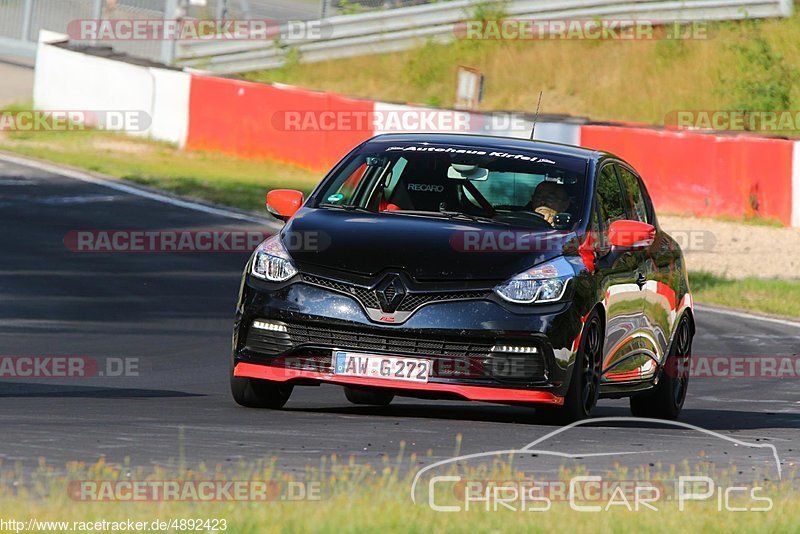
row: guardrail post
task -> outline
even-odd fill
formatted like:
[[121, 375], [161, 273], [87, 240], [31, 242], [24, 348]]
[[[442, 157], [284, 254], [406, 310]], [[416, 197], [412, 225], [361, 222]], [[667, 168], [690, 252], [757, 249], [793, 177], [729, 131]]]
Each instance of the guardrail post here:
[[94, 0], [93, 9], [93, 17], [95, 20], [99, 20], [103, 18], [103, 8], [104, 0]]
[[25, 0], [23, 20], [21, 32], [21, 39], [24, 41], [31, 41], [30, 32], [31, 31], [32, 19], [33, 6], [34, 0]]
[[[161, 45], [161, 62], [167, 65], [171, 65], [174, 63], [175, 55], [175, 48], [176, 44], [175, 40], [166, 38], [166, 35], [163, 35]], [[164, 17], [164, 21], [173, 20], [175, 19], [178, 12], [178, 0], [165, 0]]]
[[[93, 11], [93, 19], [96, 21], [100, 21], [103, 17], [103, 10], [104, 0], [94, 0]], [[92, 45], [97, 45], [97, 40], [96, 38], [92, 40]]]
[[218, 0], [217, 7], [216, 19], [219, 21], [227, 19], [228, 13], [228, 0]]

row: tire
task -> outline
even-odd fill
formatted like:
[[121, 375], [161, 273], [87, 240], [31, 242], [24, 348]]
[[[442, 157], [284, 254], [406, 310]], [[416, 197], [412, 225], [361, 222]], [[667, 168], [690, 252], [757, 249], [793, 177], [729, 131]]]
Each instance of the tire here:
[[539, 408], [548, 421], [559, 424], [567, 424], [590, 417], [599, 397], [599, 390], [604, 339], [604, 327], [597, 312], [592, 312], [585, 324], [578, 353], [572, 369], [572, 374], [568, 390], [563, 405], [559, 407]]
[[275, 382], [234, 376], [231, 371], [230, 383], [231, 393], [236, 403], [242, 406], [253, 408], [280, 409], [284, 406], [290, 397], [293, 389], [293, 386]]
[[369, 391], [344, 387], [344, 392], [348, 401], [354, 404], [359, 405], [387, 406], [391, 403], [394, 397], [393, 394], [380, 391]]
[[632, 414], [637, 417], [676, 420], [679, 416], [685, 402], [689, 379], [689, 365], [691, 357], [692, 334], [689, 316], [685, 315], [681, 318], [674, 340], [657, 385], [651, 390], [630, 397], [630, 406]]

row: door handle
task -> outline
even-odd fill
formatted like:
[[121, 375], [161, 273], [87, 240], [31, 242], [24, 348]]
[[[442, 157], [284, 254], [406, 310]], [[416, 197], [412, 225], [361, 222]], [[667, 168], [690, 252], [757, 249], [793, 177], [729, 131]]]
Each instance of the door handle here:
[[640, 289], [641, 290], [643, 289], [647, 282], [647, 280], [645, 276], [640, 272], [637, 275], [636, 283]]

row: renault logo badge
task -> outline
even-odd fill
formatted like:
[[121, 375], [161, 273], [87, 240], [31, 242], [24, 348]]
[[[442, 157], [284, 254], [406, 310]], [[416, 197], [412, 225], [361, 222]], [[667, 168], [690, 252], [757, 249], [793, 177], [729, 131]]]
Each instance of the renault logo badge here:
[[407, 289], [398, 275], [391, 275], [383, 280], [376, 288], [376, 296], [383, 312], [390, 313], [394, 313], [398, 308], [407, 294]]

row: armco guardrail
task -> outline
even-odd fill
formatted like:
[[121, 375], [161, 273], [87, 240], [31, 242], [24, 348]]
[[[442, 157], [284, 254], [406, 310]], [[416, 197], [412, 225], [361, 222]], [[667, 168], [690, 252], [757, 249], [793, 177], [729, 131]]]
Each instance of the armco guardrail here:
[[[271, 40], [241, 40], [237, 41], [205, 40], [180, 41], [177, 45], [176, 64], [223, 74], [229, 74], [280, 67], [284, 62], [289, 48], [297, 48], [303, 62], [315, 62], [362, 55], [391, 52], [412, 48], [429, 39], [444, 43], [455, 38], [457, 24], [473, 17], [477, 8], [487, 3], [483, 0], [459, 0], [356, 15], [336, 16], [320, 21], [322, 38], [314, 39], [299, 39], [281, 43]], [[613, 19], [630, 20], [655, 20], [665, 23], [790, 16], [793, 8], [792, 0], [686, 0], [680, 1], [646, 0], [623, 1], [619, 0], [511, 0], [504, 5], [503, 12], [507, 18], [525, 18], [539, 20]]]

